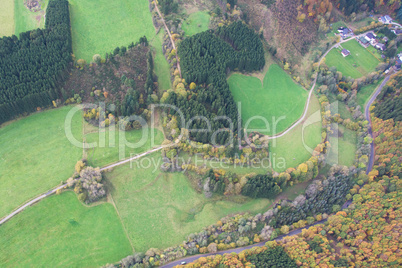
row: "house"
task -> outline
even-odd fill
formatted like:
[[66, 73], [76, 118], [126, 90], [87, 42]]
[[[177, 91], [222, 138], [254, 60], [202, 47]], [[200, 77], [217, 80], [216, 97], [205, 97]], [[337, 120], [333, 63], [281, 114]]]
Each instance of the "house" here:
[[381, 16], [379, 19], [379, 21], [385, 24], [389, 24], [392, 23], [392, 18], [388, 15], [384, 15], [386, 16]]
[[402, 61], [402, 53], [399, 53], [397, 56], [400, 61]]
[[385, 35], [382, 39], [386, 44], [389, 40]]
[[375, 39], [376, 35], [372, 33], [367, 33], [369, 34], [366, 34], [364, 38], [368, 41], [370, 42]]
[[375, 46], [375, 48], [376, 48], [382, 51], [386, 50], [386, 48], [385, 44], [379, 43], [378, 42]]
[[351, 29], [343, 27], [339, 27], [338, 30], [338, 31], [340, 34], [342, 38], [344, 38], [348, 37], [353, 36], [353, 31]]
[[399, 58], [398, 60], [396, 60], [394, 69], [396, 70], [400, 70], [401, 68], [402, 62]]
[[350, 55], [350, 51], [346, 49], [343, 49], [341, 52], [342, 56], [345, 57], [349, 55]]
[[368, 40], [364, 37], [360, 37], [359, 39], [358, 37], [358, 42], [365, 48], [367, 48], [370, 44]]

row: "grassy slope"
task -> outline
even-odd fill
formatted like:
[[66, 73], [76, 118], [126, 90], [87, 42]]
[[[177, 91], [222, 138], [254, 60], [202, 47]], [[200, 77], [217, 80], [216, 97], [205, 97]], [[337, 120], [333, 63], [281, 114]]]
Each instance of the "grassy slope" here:
[[[0, 128], [0, 217], [4, 216], [29, 199], [34, 197], [56, 186], [60, 181], [65, 180], [73, 174], [75, 162], [82, 157], [82, 149], [72, 145], [66, 137], [64, 128], [65, 118], [72, 106], [69, 106], [37, 113], [21, 119], [6, 126]], [[77, 140], [82, 140], [82, 124], [81, 113], [77, 113], [73, 119], [73, 133]]]
[[[38, 12], [32, 12], [24, 6], [24, 1], [19, 0], [15, 0], [15, 4], [14, 8], [15, 12], [15, 33], [18, 37], [19, 33], [31, 30], [38, 28], [44, 28], [44, 19], [43, 14], [44, 16], [46, 8], [47, 6], [48, 0], [43, 1], [42, 6], [42, 11]], [[39, 17], [40, 19], [38, 20], [35, 18]]]
[[[314, 118], [320, 119], [320, 106], [317, 98], [313, 95], [312, 95], [310, 104], [306, 118], [302, 124], [300, 124], [284, 136], [270, 141], [270, 149], [271, 155], [275, 161], [272, 165], [275, 170], [279, 172], [283, 171], [290, 167], [294, 167], [307, 160], [311, 157], [311, 153], [304, 147], [304, 143], [313, 150], [321, 140], [321, 122], [319, 122], [309, 125], [308, 124], [315, 121]], [[303, 144], [302, 132], [304, 133], [304, 142]], [[284, 161], [286, 166], [281, 165]], [[306, 126], [303, 132], [303, 125]]]
[[361, 107], [361, 111], [364, 111], [365, 105], [368, 100], [377, 87], [382, 81], [382, 79], [377, 82], [378, 83], [368, 85], [363, 87], [358, 91], [357, 96], [356, 95], [358, 105], [362, 106]]
[[343, 137], [339, 138], [329, 136], [329, 141], [331, 145], [331, 148], [329, 152], [328, 159], [329, 163], [334, 164], [338, 164], [342, 165], [349, 166], [353, 165], [355, 157], [357, 138], [356, 132], [348, 129], [341, 125], [338, 125], [340, 132], [343, 132]]
[[[242, 203], [227, 201], [228, 197], [206, 199], [203, 194], [198, 194], [191, 188], [190, 183], [183, 173], [160, 173], [159, 168], [161, 158], [160, 153], [154, 153], [149, 157], [133, 163], [132, 170], [128, 164], [118, 167], [106, 175], [110, 181], [111, 193], [136, 251], [143, 251], [151, 247], [163, 248], [177, 244], [184, 240], [189, 233], [200, 231], [204, 227], [214, 223], [222, 217], [231, 213], [250, 211], [254, 213], [264, 211], [271, 202], [265, 199], [252, 200], [245, 198]], [[153, 164], [146, 168], [138, 168], [136, 163], [145, 167], [149, 166], [150, 161], [158, 163], [156, 170]]]
[[[248, 120], [255, 116], [263, 116], [268, 122], [270, 127], [270, 131], [259, 131], [265, 134], [270, 134], [270, 135], [284, 131], [287, 128], [301, 116], [303, 112], [306, 99], [307, 99], [308, 92], [301, 87], [294, 83], [292, 79], [277, 65], [273, 63], [270, 67], [263, 80], [263, 85], [261, 85], [261, 81], [257, 78], [240, 74], [234, 74], [229, 77], [228, 82], [232, 93], [236, 102], [241, 101], [242, 117], [244, 126]], [[265, 123], [259, 119], [255, 119], [248, 125], [247, 129], [265, 129]], [[280, 116], [285, 116], [284, 120], [279, 121], [276, 127], [276, 132], [272, 129], [274, 124], [272, 119], [273, 115], [277, 121]]]
[[90, 1], [70, 0], [70, 14], [72, 26], [73, 47], [74, 53], [77, 59], [82, 58], [87, 61], [91, 61], [94, 54], [100, 54], [103, 58], [106, 52], [111, 52], [118, 46], [126, 46], [133, 42], [138, 41], [140, 37], [145, 35], [150, 40], [155, 34], [155, 32], [148, 6], [149, 2], [145, 0], [132, 1], [128, 0], [110, 1], [106, 0]]
[[[110, 132], [107, 127], [106, 132], [101, 133], [97, 131], [86, 135], [86, 142], [90, 143], [95, 142], [97, 143], [97, 147], [87, 150], [87, 156], [90, 165], [102, 167], [108, 164], [119, 161], [139, 153], [145, 152], [146, 151], [161, 144], [163, 140], [163, 133], [155, 128], [154, 143], [151, 138], [152, 130], [148, 128], [148, 135], [144, 134], [145, 139], [141, 141], [143, 134], [142, 130], [132, 130], [125, 132], [119, 131], [119, 130]], [[123, 139], [120, 145], [120, 135], [125, 135], [126, 142], [133, 145], [125, 145]], [[102, 135], [105, 133], [104, 146], [100, 145], [100, 137], [103, 141]], [[112, 140], [114, 140], [114, 146], [109, 141], [109, 137], [112, 133]], [[123, 157], [119, 157], [121, 153]]]
[[204, 31], [208, 30], [209, 23], [210, 19], [210, 15], [206, 12], [204, 11], [200, 11], [190, 14], [189, 16], [184, 22], [182, 25], [182, 28], [185, 33], [186, 36], [190, 36]]
[[10, 36], [15, 33], [14, 32], [14, 26], [15, 28], [14, 19], [14, 0], [4, 0], [1, 2], [0, 15], [0, 37], [5, 36]]
[[48, 197], [36, 205], [27, 209], [0, 228], [0, 267], [98, 267], [107, 263], [116, 262], [133, 252], [116, 212], [111, 204], [103, 204], [93, 207], [85, 207], [78, 200], [73, 192], [67, 192], [60, 195]]
[[154, 63], [155, 67], [154, 70], [158, 78], [159, 93], [161, 93], [171, 88], [170, 71], [170, 67], [162, 51], [163, 36], [165, 32], [162, 27], [160, 32], [151, 40], [151, 44], [153, 47], [155, 52], [154, 57]]
[[[373, 56], [369, 51], [364, 48], [355, 40], [350, 41], [342, 44], [342, 47], [350, 51], [351, 55], [344, 57], [341, 55], [341, 49], [335, 49], [331, 50], [326, 57], [326, 64], [329, 66], [336, 66], [337, 70], [341, 72], [346, 76], [350, 76], [353, 78], [358, 78], [363, 76], [375, 70], [375, 67], [381, 62]], [[355, 65], [356, 67], [352, 66]]]

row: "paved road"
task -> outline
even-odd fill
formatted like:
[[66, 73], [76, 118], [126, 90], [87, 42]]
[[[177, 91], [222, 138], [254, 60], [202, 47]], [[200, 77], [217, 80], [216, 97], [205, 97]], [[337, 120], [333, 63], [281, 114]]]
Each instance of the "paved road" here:
[[[26, 203], [14, 211], [10, 214], [0, 220], [0, 225], [1, 225], [22, 211], [26, 208], [47, 197], [55, 193], [56, 193], [57, 190], [62, 189], [67, 186], [67, 184], [63, 184], [63, 185], [57, 187], [45, 193]], [[125, 164], [131, 161], [135, 160], [144, 156], [160, 150], [167, 146], [162, 146], [158, 147], [143, 153], [124, 160], [107, 166], [100, 169], [101, 171], [121, 165]]]
[[173, 39], [170, 31], [166, 24], [166, 23], [157, 5], [157, 1], [154, 1], [155, 8], [158, 14], [162, 20], [162, 21], [171, 41], [173, 49], [175, 49], [176, 53], [176, 62], [177, 68], [180, 74], [180, 77], [182, 77], [181, 71], [180, 64], [177, 54], [177, 50]]
[[[306, 102], [303, 114], [294, 124], [284, 131], [274, 136], [271, 136], [267, 138], [269, 139], [274, 139], [279, 138], [285, 135], [298, 125], [304, 121], [307, 114], [311, 98], [314, 88], [315, 88], [318, 74], [314, 80], [314, 81], [308, 96], [308, 98]], [[374, 32], [372, 31], [368, 31], [366, 32], [361, 34], [339, 42], [335, 44], [324, 53], [320, 59], [318, 63], [318, 68], [319, 68], [323, 60], [332, 49], [337, 47], [343, 43], [350, 41], [355, 38], [363, 36], [370, 32]]]
[[[369, 122], [369, 127], [368, 131], [371, 136], [372, 137], [373, 137], [372, 128], [372, 124], [370, 116], [370, 112], [369, 109], [372, 104], [381, 91], [382, 89], [388, 81], [390, 77], [390, 75], [388, 75], [379, 86], [375, 92], [369, 100], [365, 108], [365, 117]], [[374, 149], [374, 139], [371, 143], [370, 157], [366, 172], [367, 174], [371, 171], [374, 164], [374, 158], [375, 154]]]

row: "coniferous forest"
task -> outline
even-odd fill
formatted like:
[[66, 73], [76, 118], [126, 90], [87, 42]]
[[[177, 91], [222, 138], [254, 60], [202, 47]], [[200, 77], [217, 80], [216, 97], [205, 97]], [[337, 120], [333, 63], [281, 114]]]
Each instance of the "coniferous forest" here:
[[46, 16], [45, 29], [38, 29], [26, 32], [20, 34], [19, 39], [16, 36], [0, 38], [0, 124], [13, 118], [18, 115], [34, 111], [39, 107], [46, 107], [51, 105], [53, 100], [59, 98], [59, 87], [68, 75], [67, 70], [71, 59], [72, 49], [68, 1], [64, 0], [51, 0], [46, 11]]
[[[241, 22], [236, 22], [228, 26], [220, 27], [214, 31], [211, 30], [197, 34], [186, 39], [181, 43], [178, 49], [183, 77], [188, 83], [193, 82], [198, 85], [191, 93], [189, 100], [173, 92], [169, 96], [166, 102], [173, 105], [177, 106], [184, 114], [186, 121], [195, 116], [203, 116], [207, 118], [212, 125], [210, 131], [206, 131], [190, 132], [191, 138], [204, 143], [211, 142], [212, 133], [220, 129], [230, 128], [230, 120], [222, 119], [217, 120], [217, 116], [226, 116], [231, 119], [235, 133], [238, 129], [238, 121], [237, 106], [230, 91], [226, 78], [227, 73], [231, 70], [236, 70], [249, 72], [261, 69], [265, 64], [264, 52], [262, 43], [257, 34]], [[207, 129], [207, 125], [205, 121], [200, 119], [192, 121], [188, 129]], [[215, 141], [221, 144], [225, 144], [229, 138], [229, 132], [222, 131], [217, 134]]]

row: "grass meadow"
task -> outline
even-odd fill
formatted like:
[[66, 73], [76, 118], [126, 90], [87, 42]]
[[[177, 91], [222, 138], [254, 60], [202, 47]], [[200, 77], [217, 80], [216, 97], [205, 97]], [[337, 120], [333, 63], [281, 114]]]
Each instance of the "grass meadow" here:
[[50, 196], [34, 206], [28, 208], [0, 227], [0, 267], [99, 267], [108, 263], [116, 262], [132, 253], [132, 248], [116, 212], [112, 204], [106, 203], [91, 207], [87, 207], [80, 203], [73, 192], [66, 192], [59, 195]]
[[361, 107], [361, 111], [363, 112], [364, 111], [366, 102], [368, 101], [370, 97], [374, 92], [378, 86], [382, 81], [382, 79], [376, 83], [367, 85], [358, 90], [356, 98], [357, 100], [358, 105], [362, 106]]
[[371, 54], [368, 50], [363, 47], [355, 40], [352, 40], [340, 45], [344, 48], [350, 51], [350, 55], [344, 58], [341, 53], [342, 48], [332, 49], [328, 54], [325, 59], [326, 59], [325, 63], [330, 67], [335, 66], [343, 75], [352, 77], [353, 78], [359, 78], [366, 75], [371, 72], [375, 70], [376, 66], [381, 62]]
[[[159, 151], [133, 163], [117, 167], [110, 173], [106, 174], [111, 193], [124, 225], [136, 251], [145, 251], [151, 247], [164, 248], [180, 243], [192, 232], [199, 232], [203, 227], [213, 224], [221, 218], [229, 214], [248, 211], [256, 213], [265, 211], [272, 202], [266, 199], [251, 199], [243, 197], [228, 197], [220, 196], [206, 199], [203, 194], [198, 193], [191, 187], [190, 182], [183, 173], [163, 173], [158, 170], [162, 159]], [[159, 165], [152, 164], [159, 163]]]
[[[263, 84], [259, 78], [235, 73], [229, 77], [228, 82], [235, 101], [241, 103], [241, 114], [244, 127], [246, 127], [247, 120], [253, 117], [257, 116], [265, 118], [268, 122], [270, 127], [269, 131], [258, 131], [264, 134], [272, 135], [284, 131], [296, 121], [303, 113], [308, 92], [300, 86], [295, 83], [288, 74], [281, 69], [279, 65], [274, 64], [270, 66], [263, 80]], [[247, 129], [266, 129], [265, 123], [260, 119], [253, 119], [247, 127]], [[274, 124], [273, 117], [277, 120], [280, 116], [285, 116], [285, 120], [279, 120], [276, 126], [276, 131], [272, 130]]]
[[274, 171], [281, 172], [290, 167], [296, 167], [303, 162], [307, 161], [311, 157], [312, 153], [306, 149], [305, 145], [312, 150], [321, 142], [321, 126], [320, 105], [316, 96], [313, 93], [310, 103], [307, 115], [304, 121], [289, 132], [285, 136], [271, 140], [269, 145], [270, 147], [270, 153], [273, 159], [272, 164]]
[[331, 146], [328, 157], [328, 163], [335, 163], [341, 165], [350, 166], [354, 164], [355, 155], [357, 144], [357, 134], [353, 131], [346, 128], [342, 125], [338, 125], [339, 133], [338, 137], [329, 136], [329, 141]]
[[139, 0], [135, 1], [125, 0], [111, 1], [105, 0], [91, 1], [69, 0], [70, 6], [70, 14], [72, 30], [73, 48], [74, 53], [77, 59], [84, 58], [87, 62], [91, 61], [94, 54], [100, 54], [103, 58], [106, 53], [110, 53], [118, 46], [127, 46], [132, 42], [137, 42], [141, 36], [146, 36], [150, 40], [155, 34], [155, 30], [152, 21], [152, 17], [149, 8], [149, 2], [146, 0]]
[[[116, 129], [111, 131], [107, 128], [103, 129], [94, 128], [96, 132], [90, 133], [85, 135], [85, 142], [90, 143], [97, 142], [97, 147], [90, 149], [86, 149], [86, 152], [89, 165], [102, 167], [146, 151], [161, 144], [164, 140], [163, 133], [156, 129], [148, 128], [148, 135], [145, 131], [143, 136], [143, 130], [120, 131], [116, 126]], [[120, 136], [123, 134], [127, 142], [125, 144], [124, 138], [120, 144]], [[154, 141], [152, 141], [151, 134], [154, 130]], [[145, 139], [143, 141], [142, 139], [144, 135]], [[122, 154], [122, 159], [119, 155]]]
[[0, 15], [0, 37], [5, 36], [10, 36], [14, 34], [15, 27], [14, 18], [14, 0], [4, 0], [1, 2]]
[[[66, 137], [64, 124], [66, 116], [73, 106], [64, 106], [66, 107], [39, 112], [11, 123], [0, 128], [0, 218], [4, 216], [28, 200], [54, 187], [64, 180], [68, 179], [74, 171], [75, 164], [82, 156], [82, 148], [74, 147]], [[82, 113], [76, 113], [72, 121], [72, 133], [77, 140], [82, 140]]]
[[165, 33], [164, 28], [161, 28], [160, 32], [151, 40], [151, 44], [154, 49], [154, 70], [156, 74], [158, 77], [158, 89], [160, 94], [167, 90], [171, 88], [170, 72], [170, 68], [169, 64], [164, 55], [162, 50], [163, 38], [163, 37]]
[[45, 23], [44, 18], [46, 8], [49, 0], [42, 0], [42, 10], [38, 12], [32, 12], [24, 6], [24, 0], [15, 0], [14, 3], [14, 7], [15, 19], [14, 17], [15, 25], [15, 35], [19, 36], [19, 33], [24, 32], [38, 28], [44, 28]]
[[199, 11], [189, 15], [189, 17], [184, 21], [182, 25], [182, 29], [184, 30], [186, 36], [190, 36], [204, 31], [208, 30], [209, 23], [210, 19], [210, 15], [205, 11]]

